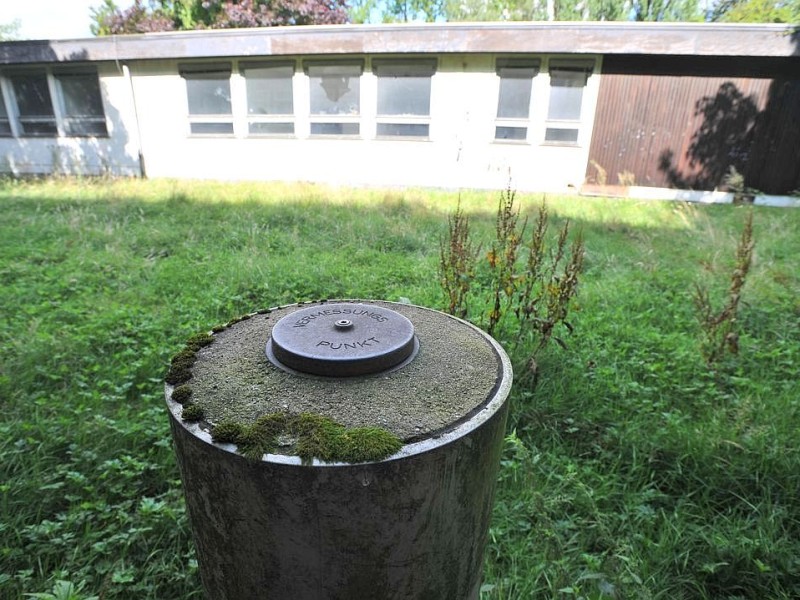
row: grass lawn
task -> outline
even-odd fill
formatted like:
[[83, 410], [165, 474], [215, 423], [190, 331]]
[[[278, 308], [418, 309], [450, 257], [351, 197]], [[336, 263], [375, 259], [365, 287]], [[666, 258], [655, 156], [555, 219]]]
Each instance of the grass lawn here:
[[[202, 597], [163, 402], [162, 380], [170, 358], [188, 336], [256, 309], [302, 300], [337, 298], [401, 299], [440, 309], [445, 302], [436, 280], [440, 241], [458, 199], [457, 192], [348, 190], [305, 185], [56, 180], [31, 183], [0, 181], [0, 346], [0, 600], [73, 587], [72, 598], [173, 600]], [[699, 352], [701, 335], [691, 298], [694, 284], [701, 281], [720, 304], [729, 284], [736, 245], [748, 208], [564, 197], [547, 197], [554, 228], [568, 218], [585, 235], [585, 271], [566, 351], [553, 343], [538, 355], [538, 385], [532, 386], [524, 350], [512, 355], [518, 374], [487, 553], [482, 599], [582, 598], [593, 599], [787, 599], [800, 597], [800, 210], [754, 208], [756, 251], [739, 310], [740, 351], [711, 372]], [[467, 192], [460, 195], [476, 237], [488, 244], [494, 228], [497, 193]], [[542, 196], [518, 196], [524, 211], [534, 211]]]

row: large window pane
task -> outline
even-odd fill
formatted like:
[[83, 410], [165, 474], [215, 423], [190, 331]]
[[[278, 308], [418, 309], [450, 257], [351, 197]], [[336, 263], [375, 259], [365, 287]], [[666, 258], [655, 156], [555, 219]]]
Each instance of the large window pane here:
[[50, 94], [48, 86], [46, 73], [42, 72], [15, 74], [10, 77], [19, 114], [19, 119], [22, 135], [31, 136], [57, 136], [57, 128]]
[[555, 120], [580, 120], [583, 91], [583, 85], [576, 74], [559, 74], [554, 78], [551, 72], [551, 87], [550, 100], [548, 114], [548, 119]]
[[97, 75], [93, 73], [61, 73], [55, 75], [59, 83], [63, 102], [64, 122], [65, 134], [79, 136], [102, 136], [107, 135], [106, 123]]
[[358, 115], [360, 111], [360, 78], [362, 67], [356, 64], [332, 64], [330, 65], [308, 65], [308, 73], [310, 84], [310, 106], [312, 115]]
[[229, 78], [209, 77], [194, 77], [186, 79], [187, 86], [189, 115], [210, 115], [231, 114], [231, 100]]
[[243, 70], [246, 80], [248, 115], [292, 115], [294, 111], [293, 102], [292, 80], [294, 73], [294, 65], [259, 65], [245, 66]]
[[430, 110], [431, 77], [382, 77], [378, 78], [378, 115], [394, 115], [429, 116]]
[[497, 109], [497, 119], [501, 121], [496, 124], [495, 133], [495, 139], [500, 140], [525, 141], [527, 136], [533, 80], [539, 72], [540, 60], [531, 58], [502, 58], [497, 61], [497, 74], [500, 80]]
[[186, 83], [190, 128], [191, 134], [210, 135], [229, 135], [233, 133], [233, 122], [226, 117], [232, 116], [230, 81], [231, 69], [229, 64], [223, 63], [215, 64], [197, 64], [181, 65], [180, 72]]
[[395, 137], [429, 137], [429, 125], [432, 77], [436, 68], [436, 62], [431, 60], [378, 60], [373, 61], [374, 71], [377, 77], [377, 115], [380, 121], [377, 125], [377, 135]]
[[532, 83], [532, 79], [514, 78], [501, 78], [497, 115], [498, 118], [520, 118], [527, 119], [529, 115]]
[[592, 71], [589, 67], [581, 65], [571, 66], [560, 66], [556, 63], [550, 66], [550, 97], [548, 115], [548, 120], [571, 120], [580, 121], [583, 91], [587, 83], [588, 74]]
[[304, 64], [309, 79], [310, 107], [310, 132], [312, 136], [356, 136], [360, 134], [360, 80], [363, 69], [363, 61], [322, 62], [309, 61]]

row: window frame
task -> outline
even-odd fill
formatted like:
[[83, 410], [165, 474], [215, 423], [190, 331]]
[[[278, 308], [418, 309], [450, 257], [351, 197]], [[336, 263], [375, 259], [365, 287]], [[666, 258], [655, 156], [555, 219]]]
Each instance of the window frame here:
[[[56, 115], [56, 104], [53, 100], [54, 96], [50, 73], [46, 67], [34, 67], [28, 68], [14, 69], [3, 74], [8, 81], [11, 93], [10, 98], [13, 109], [13, 116], [17, 129], [17, 137], [24, 138], [51, 138], [64, 137]], [[28, 113], [19, 101], [23, 91], [18, 88], [18, 81], [27, 78], [35, 77], [44, 81], [44, 87], [39, 92], [45, 92], [47, 96], [40, 99], [51, 109], [49, 114]], [[53, 126], [50, 131], [29, 131], [25, 129], [28, 123], [34, 126], [42, 124]]]
[[[330, 59], [324, 60], [308, 59], [303, 61], [303, 71], [307, 78], [308, 100], [308, 127], [309, 137], [314, 139], [337, 138], [363, 138], [363, 86], [361, 81], [364, 71], [364, 59]], [[358, 103], [356, 111], [351, 113], [337, 112], [333, 113], [315, 112], [313, 86], [317, 76], [321, 79], [324, 75], [316, 75], [312, 71], [326, 67], [338, 67], [346, 70], [351, 68], [358, 72], [357, 76], [353, 75], [344, 75], [340, 77], [348, 79], [347, 84], [351, 78], [355, 78], [358, 83], [357, 99]], [[330, 132], [324, 132], [326, 128], [330, 128]], [[320, 86], [324, 85], [320, 81]], [[339, 131], [335, 131], [338, 127]]]
[[[108, 137], [108, 126], [106, 118], [106, 112], [99, 80], [96, 71], [86, 68], [74, 68], [54, 69], [53, 74], [54, 83], [57, 89], [57, 99], [58, 107], [56, 111], [65, 137], [87, 138], [96, 137]], [[93, 82], [97, 85], [92, 92], [96, 91], [97, 96], [94, 100], [99, 102], [99, 107], [102, 114], [93, 114], [89, 112], [82, 114], [72, 115], [68, 114], [67, 95], [64, 90], [64, 79], [72, 77], [82, 77], [95, 75]], [[74, 133], [73, 128], [73, 121], [75, 125], [90, 124], [101, 127], [102, 132], [98, 133], [86, 132]]]
[[[408, 140], [421, 141], [430, 139], [431, 113], [433, 78], [438, 69], [438, 58], [426, 58], [409, 57], [407, 58], [376, 58], [371, 60], [371, 68], [376, 80], [375, 93], [375, 123], [376, 139], [387, 140]], [[424, 100], [426, 110], [418, 113], [381, 111], [382, 95], [391, 93], [391, 89], [384, 88], [382, 93], [381, 81], [387, 81], [389, 77], [395, 80], [404, 78], [413, 79], [428, 79], [425, 83], [427, 96]], [[381, 132], [382, 127], [388, 128], [393, 126], [406, 133], [390, 133], [385, 130]], [[408, 133], [414, 128], [419, 128], [420, 134]]]
[[[189, 137], [219, 137], [223, 138], [234, 137], [235, 133], [233, 103], [233, 92], [231, 81], [234, 66], [228, 61], [214, 61], [210, 62], [200, 62], [178, 63], [179, 76], [184, 80], [184, 88], [186, 96], [186, 117]], [[227, 112], [193, 112], [192, 106], [193, 100], [190, 81], [224, 81], [227, 85]], [[223, 77], [213, 78], [214, 73], [222, 74], [227, 73], [227, 80]], [[226, 126], [225, 130], [213, 131], [213, 127]], [[202, 131], [203, 128], [210, 128], [206, 131]]]
[[[586, 97], [589, 81], [596, 69], [596, 59], [582, 59], [553, 57], [548, 60], [548, 98], [544, 123], [543, 144], [558, 146], [579, 146], [581, 142], [581, 134], [584, 124], [584, 117], [586, 109]], [[557, 116], [552, 115], [554, 91], [560, 87], [569, 88], [574, 87], [580, 90], [578, 101], [578, 114], [572, 118]], [[554, 71], [576, 74], [576, 78], [583, 76], [583, 85], [575, 86], [553, 86]], [[574, 139], [563, 139], [549, 138], [551, 132], [569, 132], [570, 138], [574, 135]]]
[[[53, 139], [60, 138], [109, 138], [109, 130], [106, 105], [97, 69], [91, 66], [72, 65], [68, 66], [34, 66], [14, 67], [0, 71], [0, 101], [4, 103], [6, 117], [0, 117], [0, 122], [7, 123], [8, 127], [5, 132], [0, 133], [0, 137]], [[67, 100], [61, 79], [75, 74], [92, 77], [96, 85], [91, 92], [96, 95], [92, 100], [103, 114], [71, 115], [67, 113]], [[40, 89], [47, 94], [41, 98], [47, 103], [50, 110], [47, 114], [27, 114], [20, 105], [19, 96], [21, 92], [16, 82], [32, 76], [42, 78], [45, 85]], [[100, 131], [76, 133], [72, 121], [79, 122], [83, 121], [95, 123]], [[26, 124], [49, 124], [53, 126], [47, 131], [26, 131]]]
[[[244, 80], [245, 104], [247, 126], [246, 133], [247, 137], [266, 138], [280, 137], [278, 138], [295, 137], [297, 132], [297, 102], [295, 97], [294, 82], [296, 74], [296, 60], [279, 60], [261, 61], [245, 60], [238, 62], [237, 67], [238, 72]], [[251, 98], [251, 89], [248, 81], [259, 79], [268, 79], [256, 77], [248, 78], [247, 69], [253, 70], [276, 69], [289, 69], [288, 83], [289, 99], [292, 111], [288, 113], [276, 112], [251, 112], [250, 102]], [[252, 126], [263, 125], [290, 126], [291, 131], [254, 132]], [[282, 76], [274, 79], [284, 79]]]
[[[497, 99], [497, 107], [494, 122], [495, 127], [493, 141], [499, 143], [522, 144], [530, 142], [532, 128], [532, 117], [535, 113], [536, 96], [535, 89], [538, 76], [541, 72], [543, 60], [539, 57], [498, 57], [495, 62], [495, 72], [499, 79]], [[508, 80], [528, 80], [528, 97], [527, 110], [525, 116], [510, 117], [501, 115], [503, 95], [503, 79]], [[524, 130], [524, 135], [519, 138], [498, 137], [498, 133], [501, 128]]]
[[0, 138], [10, 138], [17, 137], [15, 134], [15, 125], [13, 117], [13, 113], [6, 99], [7, 94], [6, 89], [6, 82], [4, 78], [0, 78], [0, 108], [3, 112], [0, 115]]

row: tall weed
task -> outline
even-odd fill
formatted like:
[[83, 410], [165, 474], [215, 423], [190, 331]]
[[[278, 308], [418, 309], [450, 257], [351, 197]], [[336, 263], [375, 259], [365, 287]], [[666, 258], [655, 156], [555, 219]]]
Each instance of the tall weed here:
[[572, 331], [573, 327], [568, 319], [576, 296], [585, 252], [583, 238], [580, 233], [570, 242], [570, 221], [566, 221], [553, 239], [549, 234], [549, 212], [543, 199], [529, 232], [527, 216], [522, 218], [516, 199], [516, 192], [508, 188], [500, 193], [495, 222], [494, 235], [484, 261], [477, 261], [480, 245], [471, 240], [469, 219], [459, 207], [448, 220], [448, 237], [440, 242], [440, 282], [445, 296], [448, 312], [476, 323], [493, 336], [514, 349], [522, 348], [526, 359], [535, 370], [535, 357], [552, 339], [562, 346], [567, 347], [559, 330]]

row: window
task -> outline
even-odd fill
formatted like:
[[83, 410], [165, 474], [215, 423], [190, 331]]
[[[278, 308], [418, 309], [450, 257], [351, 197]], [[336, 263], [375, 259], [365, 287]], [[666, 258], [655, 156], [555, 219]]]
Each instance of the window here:
[[0, 137], [8, 137], [12, 135], [12, 133], [10, 121], [2, 93], [2, 88], [0, 88]]
[[242, 63], [241, 69], [246, 81], [246, 88], [248, 119], [248, 131], [250, 135], [291, 135], [295, 133], [293, 93], [292, 82], [294, 74], [294, 62], [284, 63]]
[[93, 72], [81, 71], [59, 71], [54, 74], [59, 87], [62, 103], [62, 111], [64, 133], [68, 136], [107, 136], [107, 128], [97, 75]]
[[17, 112], [20, 134], [27, 137], [54, 137], [58, 135], [58, 129], [50, 93], [46, 71], [15, 73], [9, 77], [13, 89]]
[[190, 134], [201, 135], [233, 135], [233, 122], [231, 106], [231, 94], [230, 87], [231, 65], [227, 63], [216, 63], [214, 64], [193, 64], [180, 66], [180, 73], [186, 82], [190, 130]]
[[528, 134], [528, 125], [533, 78], [538, 74], [540, 63], [538, 59], [511, 58], [507, 59], [498, 59], [496, 67], [497, 74], [500, 80], [495, 136], [495, 140], [526, 141]]
[[309, 62], [304, 63], [309, 78], [310, 90], [310, 132], [312, 136], [346, 135], [355, 136], [360, 134], [360, 77], [363, 71], [363, 62]]
[[429, 136], [431, 80], [436, 68], [436, 62], [432, 60], [373, 60], [373, 69], [377, 79], [377, 136], [425, 138]]
[[593, 68], [593, 62], [569, 62], [552, 60], [549, 67], [550, 83], [550, 95], [545, 135], [545, 142], [572, 144], [576, 144], [578, 140], [582, 108], [583, 92]]

